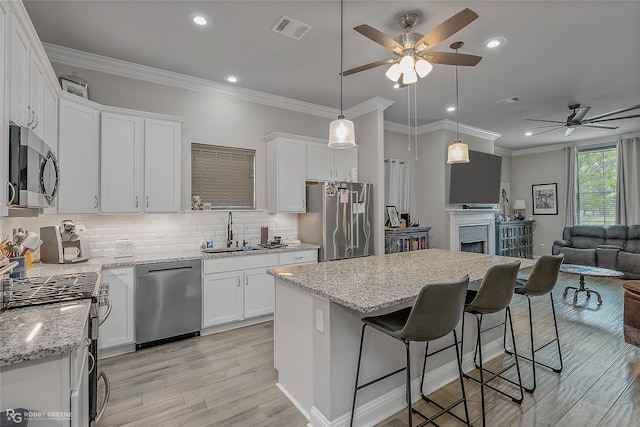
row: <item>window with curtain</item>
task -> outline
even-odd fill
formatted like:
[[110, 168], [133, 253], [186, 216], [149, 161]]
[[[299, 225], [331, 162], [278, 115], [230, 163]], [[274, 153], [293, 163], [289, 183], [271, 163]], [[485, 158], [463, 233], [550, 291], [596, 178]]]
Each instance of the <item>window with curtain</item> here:
[[615, 146], [608, 146], [591, 149], [578, 150], [577, 157], [577, 216], [578, 224], [585, 225], [608, 225], [616, 223], [616, 197], [617, 175], [617, 150]]
[[211, 209], [255, 209], [255, 150], [195, 143], [191, 143], [191, 162], [191, 183], [192, 201], [199, 199], [202, 206], [208, 208], [209, 204]]

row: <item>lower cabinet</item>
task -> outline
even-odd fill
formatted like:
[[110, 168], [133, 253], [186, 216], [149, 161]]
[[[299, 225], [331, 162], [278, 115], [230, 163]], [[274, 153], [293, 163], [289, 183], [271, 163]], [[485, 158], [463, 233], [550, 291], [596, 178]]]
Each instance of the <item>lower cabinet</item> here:
[[135, 342], [134, 331], [134, 275], [133, 268], [118, 268], [102, 270], [102, 283], [108, 283], [109, 287], [109, 297], [112, 307], [111, 311], [108, 317], [100, 327], [99, 334], [99, 349], [106, 349], [128, 344], [133, 344]]

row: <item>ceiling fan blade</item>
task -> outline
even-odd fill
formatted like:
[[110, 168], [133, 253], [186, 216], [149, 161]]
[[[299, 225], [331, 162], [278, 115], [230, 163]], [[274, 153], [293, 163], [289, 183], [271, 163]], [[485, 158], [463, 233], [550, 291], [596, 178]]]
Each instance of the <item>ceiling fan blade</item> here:
[[582, 122], [585, 124], [597, 123], [602, 122], [619, 120], [624, 119], [632, 118], [636, 118], [640, 117], [640, 114], [636, 114], [634, 115], [626, 116], [614, 118], [602, 119], [595, 120], [591, 119]]
[[353, 28], [355, 30], [364, 36], [381, 45], [391, 50], [396, 53], [401, 53], [405, 47], [392, 38], [378, 30], [366, 24], [362, 24]]
[[449, 52], [428, 52], [421, 56], [432, 64], [456, 65], [463, 66], [474, 66], [478, 64], [482, 58], [482, 57], [474, 55], [464, 54]]
[[389, 58], [387, 59], [379, 60], [374, 62], [359, 66], [343, 72], [341, 75], [346, 76], [377, 67], [395, 62], [397, 60], [394, 58]]
[[477, 13], [467, 8], [466, 8], [446, 20], [434, 28], [414, 44], [414, 49], [418, 52], [428, 50], [434, 47], [441, 42], [459, 31], [479, 17]]
[[558, 125], [556, 124], [551, 124], [553, 125], [548, 125], [532, 127], [528, 128], [521, 129], [510, 131], [507, 132], [510, 133], [517, 133], [535, 130], [538, 129], [543, 129], [552, 127], [556, 127], [557, 129]]
[[581, 106], [573, 117], [571, 121], [574, 122], [580, 123], [583, 119], [591, 107], [589, 106], [583, 106], [582, 108]]
[[530, 136], [535, 136], [548, 132], [558, 129], [562, 127], [564, 127], [564, 125], [559, 125], [561, 126], [552, 127], [554, 128], [549, 129], [536, 133]]
[[585, 124], [581, 125], [584, 127], [597, 128], [604, 129], [608, 129], [613, 130], [619, 128], [616, 126], [601, 125], [591, 124]]
[[[607, 113], [592, 117], [586, 120], [588, 122], [592, 122], [599, 119], [613, 115], [640, 108], [640, 104], [626, 108], [617, 110]], [[636, 116], [629, 116], [625, 117], [622, 118], [625, 118], [638, 117]], [[609, 119], [612, 120], [617, 120], [615, 119]]]
[[576, 127], [567, 127], [567, 128], [564, 135], [566, 137], [570, 136], [574, 131], [575, 131]]
[[547, 120], [537, 119], [525, 119], [528, 121], [546, 122], [551, 123], [558, 123], [564, 125], [567, 123], [564, 121]]

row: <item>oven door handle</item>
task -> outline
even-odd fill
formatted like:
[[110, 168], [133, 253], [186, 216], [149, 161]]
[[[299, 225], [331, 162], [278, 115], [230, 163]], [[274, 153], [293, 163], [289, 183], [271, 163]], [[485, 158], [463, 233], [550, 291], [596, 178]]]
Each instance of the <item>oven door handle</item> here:
[[110, 383], [103, 369], [101, 369], [98, 376], [98, 382], [102, 378], [105, 384], [105, 392], [102, 403], [98, 412], [95, 419], [95, 422], [98, 423], [103, 415], [110, 397]]
[[109, 297], [106, 297], [107, 308], [105, 314], [100, 318], [99, 322], [99, 326], [100, 326], [106, 321], [110, 314], [112, 309], [112, 302], [111, 302]]

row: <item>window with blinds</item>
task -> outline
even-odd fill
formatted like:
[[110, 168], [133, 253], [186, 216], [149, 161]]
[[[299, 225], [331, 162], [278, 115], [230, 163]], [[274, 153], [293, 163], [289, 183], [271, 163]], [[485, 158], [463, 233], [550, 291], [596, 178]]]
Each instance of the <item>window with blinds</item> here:
[[255, 209], [255, 150], [203, 144], [191, 143], [191, 152], [192, 200], [196, 200], [198, 195], [203, 207], [210, 205], [212, 209]]
[[578, 182], [577, 200], [578, 204], [578, 223], [582, 225], [606, 225], [615, 224], [616, 210], [617, 158], [617, 150], [615, 146], [583, 150], [578, 152], [577, 174]]

